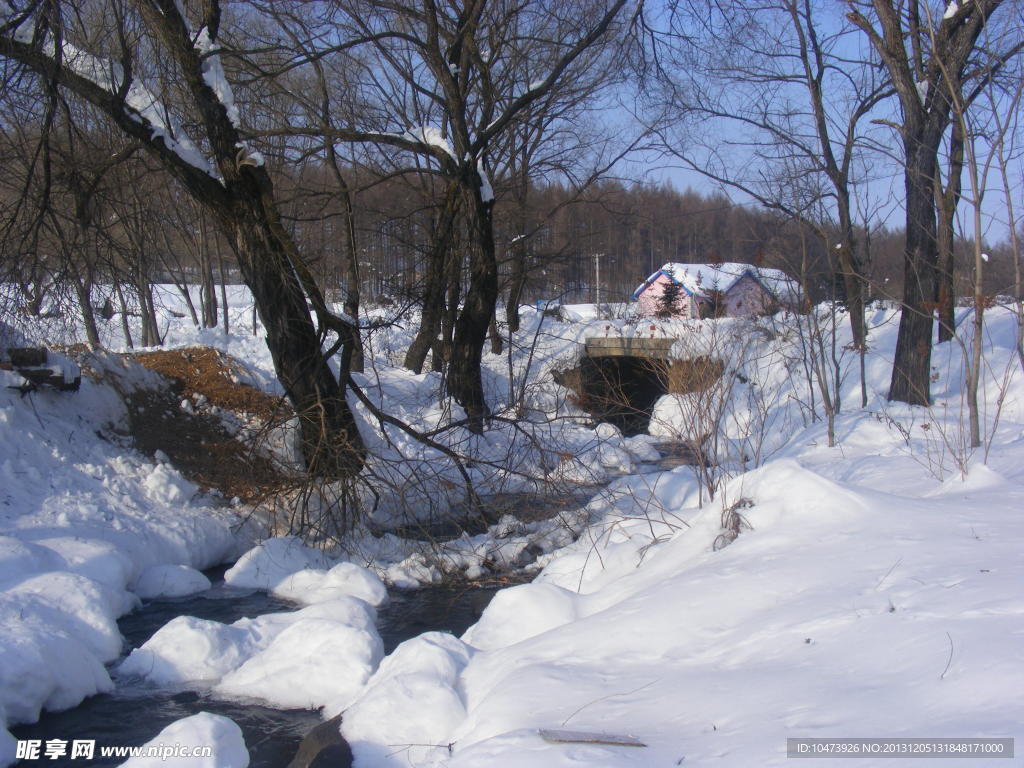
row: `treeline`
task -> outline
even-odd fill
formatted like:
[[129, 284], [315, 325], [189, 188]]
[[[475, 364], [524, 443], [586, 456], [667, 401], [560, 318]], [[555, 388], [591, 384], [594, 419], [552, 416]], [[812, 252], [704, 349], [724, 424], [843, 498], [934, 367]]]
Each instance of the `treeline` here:
[[[2, 179], [4, 281], [17, 289], [17, 309], [25, 313], [80, 312], [89, 340], [98, 343], [97, 314], [142, 316], [142, 338], [133, 338], [127, 322], [122, 324], [127, 344], [160, 344], [151, 285], [158, 283], [177, 285], [196, 324], [219, 324], [220, 284], [242, 281], [231, 248], [195, 203], [140, 155], [112, 146], [86, 145], [81, 135], [67, 146], [50, 142], [50, 174], [46, 181], [29, 173], [32, 143], [3, 145], [1, 158], [10, 172]], [[530, 185], [521, 200], [496, 178], [495, 237], [503, 296], [509, 295], [518, 258], [525, 260], [525, 282], [518, 298], [522, 304], [551, 298], [569, 302], [626, 301], [640, 282], [666, 262], [743, 262], [781, 269], [802, 282], [813, 300], [842, 299], [842, 283], [829, 247], [820, 234], [829, 224], [813, 228], [755, 204], [737, 205], [723, 195], [678, 190], [670, 185], [601, 180], [581, 189], [562, 184]], [[437, 190], [422, 177], [387, 178], [349, 166], [361, 293], [369, 300], [422, 301], [425, 273], [438, 217]], [[327, 295], [340, 301], [350, 290], [343, 222], [345, 211], [328, 168], [310, 160], [301, 164], [274, 163], [273, 175], [282, 194], [282, 217]], [[901, 230], [884, 228], [856, 233], [871, 298], [897, 299], [902, 294], [904, 237]], [[1013, 259], [1007, 244], [984, 244], [989, 259], [985, 280], [988, 295], [1010, 295], [1014, 289]], [[958, 295], [969, 296], [973, 243], [956, 241]]]
[[[955, 333], [954, 301], [970, 292], [976, 309], [974, 339], [980, 345], [984, 308], [1010, 285], [1007, 253], [964, 238], [983, 236], [982, 188], [1001, 189], [1009, 226], [1016, 226], [1014, 160], [1020, 153], [1021, 27], [1012, 2], [984, 0], [938, 8], [932, 3], [852, 0], [838, 9], [815, 3], [640, 3], [627, 0], [461, 0], [421, 5], [367, 0], [310, 7], [308, 3], [67, 1], [27, 4], [0, 24], [0, 161], [0, 261], [18, 307], [30, 312], [78, 302], [92, 340], [95, 312], [143, 315], [143, 343], [158, 343], [150, 287], [155, 280], [178, 282], [196, 322], [211, 326], [218, 319], [216, 282], [241, 279], [251, 290], [279, 376], [302, 421], [306, 461], [314, 475], [357, 478], [366, 454], [344, 394], [362, 361], [361, 302], [384, 295], [420, 305], [419, 324], [402, 363], [419, 374], [429, 357], [477, 433], [490, 417], [481, 368], [485, 346], [496, 352], [519, 322], [514, 307], [537, 298], [603, 301], [623, 300], [642, 279], [667, 260], [744, 261], [782, 268], [804, 283], [812, 299], [838, 297], [848, 306], [853, 349], [866, 351], [865, 301], [882, 295], [903, 305], [889, 399], [927, 405], [935, 319], [942, 339]], [[612, 181], [611, 173], [639, 154], [659, 156], [761, 206], [733, 205], [720, 196]], [[903, 176], [898, 203], [877, 194], [877, 178]], [[895, 208], [905, 213], [902, 233], [880, 228]], [[187, 287], [197, 278], [203, 289], [194, 300]]]

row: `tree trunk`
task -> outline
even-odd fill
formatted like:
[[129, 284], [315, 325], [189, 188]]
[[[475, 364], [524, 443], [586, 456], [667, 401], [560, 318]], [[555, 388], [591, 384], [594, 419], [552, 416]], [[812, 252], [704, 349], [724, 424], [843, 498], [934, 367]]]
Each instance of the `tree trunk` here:
[[253, 294], [255, 305], [267, 334], [266, 340], [279, 378], [299, 420], [303, 452], [309, 473], [331, 479], [352, 477], [361, 470], [365, 456], [365, 449], [354, 418], [344, 396], [345, 371], [342, 383], [336, 379], [323, 355], [299, 280], [289, 268], [290, 260], [287, 247], [277, 236], [278, 225], [261, 206], [239, 201], [225, 225], [234, 233], [234, 247], [242, 273]]
[[201, 323], [199, 317], [196, 312], [190, 292], [190, 286], [186, 283], [175, 283], [180, 294], [184, 300], [194, 327], [200, 327]]
[[91, 280], [75, 274], [72, 280], [86, 332], [88, 345], [94, 348], [100, 346], [100, 340], [94, 312], [91, 302]]
[[348, 341], [343, 347], [341, 368], [346, 371], [362, 373], [365, 365], [365, 354], [359, 330], [360, 292], [360, 278], [354, 214], [350, 191], [347, 186], [342, 190], [345, 210], [345, 222], [347, 249], [347, 277], [348, 287], [343, 306], [345, 312], [352, 320], [354, 327]]
[[904, 263], [903, 305], [888, 399], [916, 405], [930, 405], [931, 356], [937, 255], [935, 210], [933, 193], [938, 139], [925, 134], [922, 140], [914, 140], [915, 131], [907, 127], [905, 180], [907, 215], [906, 245]]
[[[258, 154], [250, 151], [222, 99], [208, 80], [208, 56], [199, 52], [181, 3], [160, 0], [133, 5], [146, 28], [152, 31], [153, 45], [145, 55], [167, 56], [178, 65], [175, 84], [188, 99], [219, 178], [180, 155], [145, 116], [129, 108], [124, 93], [116, 93], [64, 62], [50, 57], [40, 46], [12, 34], [0, 34], [0, 55], [19, 61], [40, 74], [48, 87], [66, 86], [107, 114], [121, 132], [139, 142], [182, 183], [196, 201], [217, 218], [221, 230], [230, 240], [267, 332], [267, 342], [277, 373], [300, 421], [303, 452], [308, 472], [330, 480], [351, 478], [361, 470], [366, 452], [344, 394], [349, 372], [343, 369], [339, 382], [332, 373], [321, 345], [322, 332], [352, 333], [350, 326], [328, 311], [319, 288], [311, 278], [307, 266], [280, 221], [271, 178]], [[209, 2], [206, 30], [211, 47], [215, 43], [221, 5]], [[121, 63], [126, 72], [134, 62], [130, 51], [124, 50]], [[307, 297], [318, 315], [320, 329], [311, 320]], [[120, 41], [127, 43], [125, 27], [121, 28]]]
[[216, 328], [218, 324], [218, 309], [215, 283], [213, 277], [213, 268], [206, 227], [205, 220], [201, 215], [200, 220], [200, 254], [201, 288], [202, 324], [204, 328]]
[[954, 121], [952, 128], [948, 177], [945, 189], [936, 183], [936, 199], [938, 214], [937, 242], [938, 246], [938, 285], [936, 297], [939, 318], [938, 341], [943, 342], [950, 341], [955, 334], [955, 316], [956, 294], [955, 282], [954, 225], [956, 211], [961, 197], [961, 180], [964, 161], [964, 135], [959, 123]]
[[115, 282], [115, 290], [117, 294], [120, 308], [120, 313], [122, 330], [126, 345], [130, 349], [134, 349], [134, 344], [130, 329], [128, 318], [128, 308], [121, 285]]
[[441, 327], [441, 322], [444, 309], [446, 255], [433, 250], [428, 258], [426, 281], [421, 318], [420, 327], [406, 353], [404, 364], [406, 368], [417, 374], [421, 373], [427, 355], [436, 343]]
[[[341, 357], [341, 370], [351, 372], [364, 372], [364, 349], [358, 329], [360, 304], [360, 278], [354, 207], [351, 189], [340, 169], [333, 144], [328, 142], [327, 146], [332, 172], [335, 178], [343, 207], [345, 235], [346, 277], [347, 288], [343, 305], [344, 311], [352, 321], [354, 328], [342, 346]], [[323, 77], [321, 70], [321, 82]]]
[[867, 406], [867, 388], [864, 361], [867, 349], [865, 313], [863, 266], [857, 257], [857, 244], [853, 225], [847, 186], [843, 185], [836, 185], [839, 190], [838, 199], [839, 220], [842, 233], [838, 256], [843, 282], [852, 335], [852, 343], [860, 358], [860, 367], [861, 408]]
[[452, 234], [458, 207], [458, 198], [455, 185], [450, 185], [447, 191], [444, 203], [434, 235], [434, 241], [428, 255], [426, 281], [420, 327], [407, 351], [404, 363], [405, 367], [415, 373], [421, 373], [427, 355], [436, 344], [442, 325], [445, 303], [447, 268], [452, 249]]
[[443, 372], [446, 364], [451, 361], [454, 334], [454, 330], [459, 311], [461, 299], [461, 272], [462, 266], [460, 257], [454, 251], [449, 253], [446, 269], [448, 275], [446, 296], [441, 321], [441, 334], [432, 359], [432, 370], [436, 372]]
[[219, 273], [221, 298], [223, 326], [225, 337], [229, 335], [230, 331], [229, 308], [226, 286], [226, 275], [223, 255], [218, 245], [217, 251], [218, 273]]
[[158, 329], [151, 284], [147, 276], [143, 273], [140, 254], [140, 264], [136, 276], [136, 290], [139, 302], [141, 318], [141, 344], [145, 347], [160, 346], [162, 342]]
[[510, 336], [518, 332], [520, 327], [519, 307], [522, 295], [524, 291], [526, 279], [526, 273], [523, 262], [524, 257], [517, 254], [513, 261], [513, 272], [511, 279], [505, 314], [509, 329]]
[[517, 225], [516, 238], [512, 248], [512, 270], [506, 308], [506, 319], [508, 324], [510, 337], [520, 329], [519, 304], [526, 284], [528, 251], [525, 234], [527, 225], [526, 206], [527, 184], [525, 180], [518, 185], [516, 202], [517, 208]]
[[478, 175], [471, 186], [472, 206], [475, 247], [471, 249], [470, 280], [463, 307], [455, 323], [451, 362], [448, 369], [447, 382], [448, 390], [465, 411], [470, 421], [469, 429], [478, 433], [483, 432], [483, 421], [490, 413], [485, 399], [481, 370], [482, 352], [497, 302], [498, 286], [492, 216], [493, 200], [484, 200], [481, 195], [481, 183]]
[[495, 355], [501, 355], [504, 348], [504, 341], [501, 335], [497, 322], [496, 311], [492, 316], [489, 325], [489, 333], [491, 353]]

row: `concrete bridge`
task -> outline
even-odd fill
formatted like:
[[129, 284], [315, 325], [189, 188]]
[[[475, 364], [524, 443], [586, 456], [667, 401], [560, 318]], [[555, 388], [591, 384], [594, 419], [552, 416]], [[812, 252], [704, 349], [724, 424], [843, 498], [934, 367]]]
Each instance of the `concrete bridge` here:
[[613, 337], [593, 337], [585, 340], [585, 347], [586, 355], [591, 358], [610, 357], [632, 357], [663, 360], [668, 358], [671, 347], [679, 339], [673, 338]]
[[584, 340], [585, 351], [575, 368], [557, 372], [554, 380], [574, 391], [579, 405], [600, 420], [615, 424], [627, 435], [646, 432], [656, 400], [666, 393], [683, 394], [706, 389], [721, 377], [725, 366], [719, 361], [703, 357], [684, 360], [670, 360], [669, 353], [677, 338], [621, 337], [592, 337]]

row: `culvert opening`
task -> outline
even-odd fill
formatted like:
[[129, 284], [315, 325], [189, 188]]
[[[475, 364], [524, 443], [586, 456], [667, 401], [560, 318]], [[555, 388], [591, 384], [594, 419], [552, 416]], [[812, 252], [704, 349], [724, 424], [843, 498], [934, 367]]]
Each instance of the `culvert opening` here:
[[583, 388], [583, 407], [600, 420], [617, 426], [627, 437], [647, 432], [655, 403], [668, 392], [666, 378], [659, 368], [658, 361], [637, 357], [622, 356], [616, 357], [583, 358], [581, 365]]
[[579, 405], [600, 421], [610, 423], [617, 427], [627, 436], [647, 433], [657, 400], [665, 394], [683, 394], [705, 390], [721, 378], [725, 366], [720, 361], [703, 358], [670, 361], [656, 358], [624, 355], [609, 356], [582, 356], [579, 367], [556, 374], [556, 382], [573, 390]]

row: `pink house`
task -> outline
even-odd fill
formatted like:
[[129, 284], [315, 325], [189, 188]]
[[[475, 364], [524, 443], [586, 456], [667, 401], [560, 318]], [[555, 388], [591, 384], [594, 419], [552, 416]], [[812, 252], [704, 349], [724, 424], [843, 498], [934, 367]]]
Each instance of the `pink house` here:
[[667, 286], [673, 283], [679, 287], [678, 295], [674, 303], [676, 315], [692, 318], [709, 317], [716, 314], [723, 316], [745, 316], [771, 314], [780, 308], [799, 309], [801, 296], [800, 285], [781, 271], [741, 263], [726, 262], [718, 264], [699, 264], [667, 263], [634, 290], [633, 298], [637, 300], [641, 316], [657, 316], [665, 311], [664, 295]]

